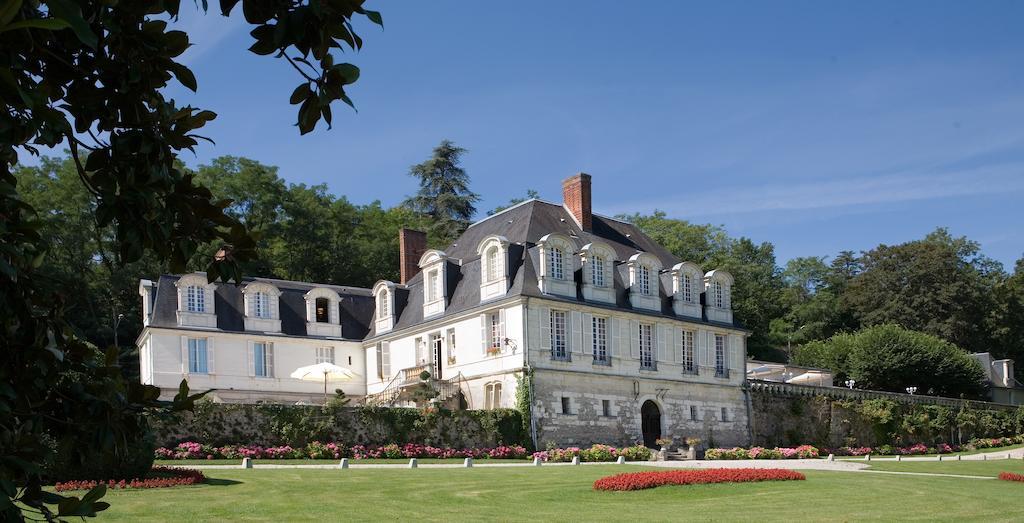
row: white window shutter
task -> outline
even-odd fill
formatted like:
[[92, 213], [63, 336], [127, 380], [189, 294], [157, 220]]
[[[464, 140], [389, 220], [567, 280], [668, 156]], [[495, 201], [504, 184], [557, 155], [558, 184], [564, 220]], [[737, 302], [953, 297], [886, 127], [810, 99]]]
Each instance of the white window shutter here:
[[629, 320], [629, 328], [630, 350], [631, 358], [636, 359], [640, 359], [639, 321], [634, 320]]
[[185, 336], [181, 336], [181, 372], [184, 374], [188, 374], [190, 368], [189, 365], [188, 338]]
[[423, 351], [423, 337], [417, 337], [413, 339], [414, 343], [414, 352], [415, 364], [418, 365], [422, 362], [424, 358]]
[[506, 337], [506, 327], [505, 329], [506, 316], [505, 309], [499, 309], [499, 327], [500, 337], [502, 338], [501, 343], [502, 347], [504, 347], [504, 340]]
[[540, 318], [540, 344], [541, 348], [547, 351], [551, 351], [551, 311], [547, 308], [539, 308]]
[[265, 345], [266, 349], [265, 359], [267, 368], [267, 377], [274, 377], [275, 373], [274, 369], [275, 365], [274, 347], [274, 343], [269, 343]]
[[608, 339], [610, 355], [617, 358], [620, 354], [619, 332], [620, 330], [618, 318], [608, 318], [609, 337]]
[[386, 381], [391, 379], [390, 351], [390, 344], [388, 341], [384, 341], [381, 346], [382, 348], [382, 371]]
[[[592, 354], [594, 354], [593, 318], [592, 314], [584, 313], [582, 317], [581, 327], [582, 331], [583, 339], [581, 352]], [[606, 341], [607, 339], [607, 331], [606, 333]]]
[[682, 330], [676, 327], [672, 327], [673, 335], [673, 361], [678, 362], [683, 362], [683, 337]]
[[480, 314], [480, 328], [481, 340], [480, 344], [481, 348], [481, 353], [485, 355], [489, 344], [489, 324], [488, 326], [489, 321], [488, 314]]
[[248, 340], [247, 345], [247, 366], [248, 374], [251, 378], [255, 376], [255, 367], [254, 346], [254, 342]]
[[669, 344], [668, 342], [670, 334], [669, 328], [662, 324], [657, 324], [656, 335], [657, 339], [656, 341], [657, 353], [656, 357], [657, 361], [671, 361], [671, 355], [669, 351]]
[[717, 364], [716, 357], [715, 338], [715, 334], [712, 332], [708, 332], [707, 335], [706, 349], [706, 353], [707, 361], [709, 366], [713, 366]]
[[584, 350], [582, 340], [582, 314], [578, 311], [572, 311], [570, 315], [571, 319], [571, 352], [582, 353]]
[[207, 370], [208, 374], [215, 374], [215, 357], [214, 342], [214, 338], [206, 338], [207, 362]]

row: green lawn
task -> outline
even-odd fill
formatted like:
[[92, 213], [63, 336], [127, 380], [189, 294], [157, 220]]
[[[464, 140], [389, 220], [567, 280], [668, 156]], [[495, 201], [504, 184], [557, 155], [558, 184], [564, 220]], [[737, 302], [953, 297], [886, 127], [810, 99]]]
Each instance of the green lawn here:
[[[1024, 495], [1024, 484], [999, 481], [841, 472], [807, 472], [807, 481], [661, 488], [635, 492], [593, 492], [592, 481], [607, 474], [648, 469], [640, 466], [522, 467], [518, 468], [321, 470], [315, 469], [209, 470], [210, 484], [181, 488], [110, 492], [106, 499], [113, 505], [102, 518], [114, 521], [213, 521], [233, 518], [254, 521], [377, 521], [381, 520], [472, 521], [498, 521], [723, 520], [882, 520], [1019, 521], [1024, 519], [1024, 505], [1013, 502]], [[984, 466], [986, 475], [998, 472], [997, 462], [976, 463], [909, 463], [923, 471], [935, 471], [938, 465], [973, 466]]]
[[[1024, 460], [1019, 459], [1011, 460], [1003, 460], [977, 461], [945, 461], [939, 462], [935, 461], [921, 462], [903, 461], [899, 462], [893, 461], [871, 461], [870, 470], [877, 470], [907, 472], [922, 472], [929, 473], [975, 475], [996, 477], [1001, 472], [1024, 473]], [[1024, 490], [1020, 493], [1024, 496]]]

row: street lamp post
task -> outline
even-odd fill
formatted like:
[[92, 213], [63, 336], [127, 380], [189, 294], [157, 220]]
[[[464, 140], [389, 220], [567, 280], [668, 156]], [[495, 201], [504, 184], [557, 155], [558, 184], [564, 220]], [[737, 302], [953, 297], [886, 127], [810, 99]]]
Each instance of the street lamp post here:
[[850, 389], [852, 390], [856, 384], [855, 380], [851, 379], [849, 379], [845, 381], [845, 385]]
[[913, 395], [917, 392], [918, 388], [915, 386], [910, 386], [912, 387], [907, 387], [906, 390], [908, 394]]
[[118, 329], [120, 322], [124, 319], [124, 314], [118, 314], [114, 323], [114, 327], [113, 331], [114, 337], [114, 344], [119, 350], [118, 335]]

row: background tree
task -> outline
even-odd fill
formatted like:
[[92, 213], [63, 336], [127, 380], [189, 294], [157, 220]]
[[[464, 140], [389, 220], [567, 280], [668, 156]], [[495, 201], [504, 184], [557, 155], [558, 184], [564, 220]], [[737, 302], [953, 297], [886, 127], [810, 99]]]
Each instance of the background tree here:
[[486, 213], [490, 216], [526, 201], [533, 199], [538, 199], [540, 196], [539, 192], [533, 189], [527, 189], [525, 197], [519, 197], [511, 198], [506, 205], [499, 205]]
[[479, 199], [478, 195], [470, 191], [468, 174], [460, 166], [461, 156], [467, 151], [448, 140], [443, 140], [433, 151], [431, 158], [410, 168], [410, 175], [419, 179], [420, 188], [417, 194], [406, 199], [405, 203], [409, 208], [426, 216], [432, 224], [427, 235], [449, 244], [468, 227], [476, 211], [475, 204]]
[[[5, 334], [0, 339], [0, 474], [4, 519], [17, 519], [24, 508], [46, 519], [67, 515], [90, 515], [104, 508], [99, 487], [79, 500], [41, 491], [44, 464], [61, 455], [70, 456], [72, 466], [138, 454], [133, 444], [144, 439], [143, 410], [155, 405], [156, 389], [124, 381], [117, 366], [117, 349], [103, 357], [77, 338], [65, 319], [64, 293], [49, 293], [40, 270], [48, 251], [35, 210], [20, 197], [13, 169], [19, 154], [38, 153], [37, 146], [68, 146], [79, 179], [94, 201], [97, 230], [109, 228], [117, 265], [138, 262], [149, 252], [175, 272], [183, 270], [201, 245], [216, 243], [218, 254], [205, 267], [210, 279], [240, 280], [240, 265], [254, 256], [255, 243], [241, 222], [223, 212], [230, 202], [217, 200], [180, 167], [177, 155], [205, 138], [197, 133], [216, 114], [166, 100], [161, 92], [172, 78], [194, 91], [198, 85], [192, 71], [174, 60], [190, 46], [187, 33], [169, 29], [166, 19], [178, 17], [179, 1], [109, 2], [94, 0], [1, 0], [0, 11], [0, 184], [0, 326]], [[221, 0], [221, 11], [226, 17], [239, 4], [256, 43], [249, 49], [256, 54], [273, 54], [287, 61], [304, 78], [289, 100], [299, 106], [297, 121], [301, 133], [310, 132], [322, 118], [331, 125], [330, 103], [339, 100], [351, 104], [343, 88], [358, 79], [358, 69], [350, 64], [335, 64], [333, 53], [344, 45], [356, 51], [362, 44], [350, 21], [359, 14], [380, 25], [380, 14], [363, 9], [361, 0], [321, 3]], [[72, 445], [76, 452], [60, 453], [62, 445]], [[187, 387], [180, 398], [187, 405]]]
[[996, 264], [979, 253], [979, 244], [964, 237], [954, 238], [944, 229], [938, 229], [922, 239], [893, 246], [882, 245], [865, 253], [860, 260], [862, 270], [850, 280], [842, 298], [859, 322], [865, 326], [890, 323], [935, 335], [971, 351], [985, 351], [991, 344], [989, 335], [983, 327], [987, 309], [991, 309], [993, 282], [998, 281], [1001, 271]]
[[986, 323], [994, 343], [991, 347], [992, 354], [999, 358], [1012, 358], [1016, 361], [1015, 370], [1018, 385], [1024, 384], [1024, 258], [1020, 258], [1016, 263], [1014, 274], [996, 285], [993, 291], [993, 305]]
[[950, 397], [982, 398], [985, 391], [983, 383], [984, 375], [980, 364], [965, 351], [942, 339], [924, 333], [908, 330], [896, 325], [878, 325], [853, 333], [839, 334], [825, 341], [816, 341], [805, 344], [795, 351], [793, 360], [796, 364], [828, 368], [833, 371], [836, 383], [842, 383], [848, 378], [854, 379], [858, 388], [906, 393], [906, 387], [917, 387], [917, 393]]

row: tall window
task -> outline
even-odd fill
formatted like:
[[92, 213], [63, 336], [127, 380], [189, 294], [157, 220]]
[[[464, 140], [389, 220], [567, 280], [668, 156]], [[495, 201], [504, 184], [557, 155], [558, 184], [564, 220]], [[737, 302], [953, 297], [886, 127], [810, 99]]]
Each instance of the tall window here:
[[254, 374], [258, 377], [273, 377], [273, 368], [271, 344], [261, 342], [253, 343], [253, 352]]
[[204, 374], [208, 373], [208, 362], [207, 339], [203, 338], [189, 338], [187, 343], [188, 347], [188, 365], [190, 373], [199, 374]]
[[563, 254], [562, 250], [556, 247], [551, 249], [548, 257], [549, 259], [549, 270], [551, 278], [560, 280], [564, 279]]
[[727, 298], [725, 285], [718, 281], [712, 283], [713, 300], [714, 306], [720, 308], [727, 308]]
[[694, 362], [694, 332], [689, 330], [682, 330], [682, 366], [684, 372], [693, 373], [696, 369]]
[[681, 275], [682, 297], [683, 301], [689, 303], [693, 303], [693, 284], [692, 275], [685, 273]]
[[330, 319], [330, 301], [326, 298], [316, 298], [315, 303], [315, 320], [319, 323], [329, 323]]
[[254, 316], [258, 318], [271, 318], [270, 301], [270, 295], [265, 292], [258, 292], [253, 295], [254, 311]]
[[318, 347], [316, 350], [316, 363], [326, 363], [335, 364], [335, 349], [332, 347]]
[[205, 312], [205, 290], [201, 287], [192, 285], [194, 286], [188, 286], [186, 291], [187, 299], [186, 310], [189, 312], [194, 312], [201, 313]]
[[385, 290], [380, 293], [378, 301], [378, 319], [387, 318], [389, 314], [389, 298], [388, 291]]
[[426, 285], [427, 301], [430, 302], [436, 301], [439, 297], [439, 273], [437, 270], [433, 270], [428, 273]]
[[715, 346], [715, 369], [717, 377], [727, 377], [726, 352], [726, 338], [724, 335], [716, 334], [714, 338]]
[[605, 259], [599, 256], [593, 256], [591, 260], [591, 281], [594, 286], [599, 287], [605, 287]]
[[495, 312], [488, 315], [488, 349], [499, 349], [503, 346], [502, 333], [501, 317], [499, 312]]
[[491, 410], [501, 408], [501, 402], [502, 384], [499, 382], [495, 382], [485, 385], [485, 408]]
[[499, 251], [497, 247], [491, 247], [486, 253], [486, 281], [493, 281], [499, 279], [499, 265], [498, 260]]
[[553, 359], [568, 360], [567, 340], [566, 329], [566, 312], [562, 311], [552, 310], [550, 314], [551, 334], [551, 347]]
[[641, 364], [641, 368], [652, 370], [656, 368], [655, 363], [653, 345], [653, 325], [649, 324], [639, 324], [639, 331], [640, 355]]
[[644, 265], [639, 265], [638, 270], [638, 282], [640, 294], [647, 295], [651, 295], [651, 269]]
[[607, 348], [607, 319], [602, 317], [593, 317], [592, 322], [593, 358], [595, 363], [610, 363]]

